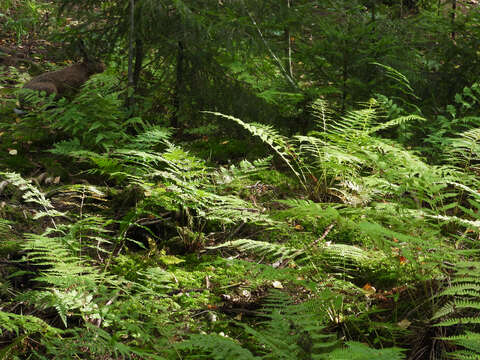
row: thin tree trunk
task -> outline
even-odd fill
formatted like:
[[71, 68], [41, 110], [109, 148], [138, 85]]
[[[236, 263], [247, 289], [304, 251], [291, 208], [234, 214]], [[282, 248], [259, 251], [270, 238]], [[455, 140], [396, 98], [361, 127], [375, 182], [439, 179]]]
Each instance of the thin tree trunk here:
[[299, 89], [298, 85], [295, 83], [294, 79], [290, 76], [288, 72], [285, 68], [283, 63], [272, 50], [264, 36], [255, 20], [250, 12], [247, 9], [247, 12], [260, 37], [262, 40], [268, 51], [279, 67], [286, 80], [291, 84], [293, 88], [298, 89]]
[[144, 57], [144, 54], [143, 41], [139, 39], [138, 38], [135, 42], [135, 64], [133, 74], [133, 80], [134, 92], [136, 93], [137, 91], [140, 75], [142, 69], [142, 65]]
[[[291, 78], [294, 79], [293, 71], [292, 56], [292, 42], [290, 30], [288, 26], [285, 29], [285, 35], [287, 43], [286, 55], [287, 61], [287, 67]], [[287, 0], [287, 6], [289, 10], [289, 11], [293, 4], [293, 0]]]
[[344, 51], [343, 58], [342, 80], [342, 98], [341, 109], [341, 113], [344, 114], [346, 106], [347, 89], [348, 71], [348, 63], [346, 51]]
[[374, 0], [372, 2], [371, 15], [371, 19], [372, 23], [375, 23], [376, 19], [376, 1]]
[[133, 63], [133, 59], [134, 53], [133, 55], [134, 47], [133, 45], [134, 41], [134, 19], [135, 5], [134, 0], [130, 0], [130, 23], [129, 42], [128, 65], [128, 71], [127, 94], [127, 106], [132, 109], [133, 103], [133, 97], [135, 82], [134, 84]]
[[171, 123], [172, 127], [179, 129], [179, 123], [180, 107], [181, 105], [180, 100], [181, 92], [183, 88], [183, 84], [184, 52], [184, 45], [180, 40], [178, 43], [177, 53], [176, 74], [176, 79], [175, 88], [173, 96], [173, 107], [174, 111]]
[[456, 34], [453, 28], [455, 23], [456, 13], [457, 4], [457, 0], [452, 0], [452, 8], [451, 19], [452, 31], [451, 36], [454, 41], [455, 39]]

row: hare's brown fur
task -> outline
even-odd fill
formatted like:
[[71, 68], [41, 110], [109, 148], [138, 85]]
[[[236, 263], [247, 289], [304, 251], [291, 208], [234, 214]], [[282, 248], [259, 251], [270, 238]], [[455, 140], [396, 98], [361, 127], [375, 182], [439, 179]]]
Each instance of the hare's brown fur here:
[[34, 90], [39, 92], [44, 91], [49, 95], [54, 94], [59, 98], [68, 94], [76, 91], [88, 80], [91, 75], [103, 72], [105, 68], [104, 64], [100, 62], [84, 61], [84, 62], [72, 65], [63, 69], [55, 71], [44, 73], [35, 77], [24, 85], [23, 88]]

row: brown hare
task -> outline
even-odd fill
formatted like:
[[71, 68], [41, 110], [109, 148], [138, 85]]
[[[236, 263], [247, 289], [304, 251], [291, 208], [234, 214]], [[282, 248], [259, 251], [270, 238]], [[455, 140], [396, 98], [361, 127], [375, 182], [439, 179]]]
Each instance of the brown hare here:
[[91, 75], [103, 72], [105, 68], [104, 63], [96, 61], [85, 60], [81, 63], [75, 64], [60, 70], [44, 73], [35, 77], [24, 85], [23, 88], [34, 90], [40, 92], [45, 91], [47, 95], [56, 94], [56, 99], [76, 91], [88, 80]]
[[[44, 91], [48, 95], [55, 94], [55, 99], [74, 94], [88, 80], [91, 75], [105, 71], [105, 65], [100, 61], [90, 59], [85, 50], [82, 43], [80, 49], [82, 52], [84, 60], [81, 62], [56, 71], [47, 72], [34, 77], [28, 82], [23, 85], [23, 89], [28, 89], [40, 92]], [[20, 104], [22, 108], [26, 105], [25, 96], [20, 96]], [[24, 112], [21, 110], [15, 109], [15, 113], [20, 114]]]

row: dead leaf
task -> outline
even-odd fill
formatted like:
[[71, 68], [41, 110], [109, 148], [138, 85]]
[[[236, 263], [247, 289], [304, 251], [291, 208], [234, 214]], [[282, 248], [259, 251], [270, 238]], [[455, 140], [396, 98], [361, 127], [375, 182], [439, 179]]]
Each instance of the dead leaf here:
[[362, 288], [366, 293], [370, 295], [375, 293], [376, 292], [376, 288], [371, 285], [372, 284], [366, 283], [368, 284], [365, 284]]
[[245, 289], [241, 291], [241, 295], [244, 297], [249, 298], [251, 297], [251, 295], [250, 291], [249, 291]]
[[283, 289], [283, 286], [280, 281], [273, 281], [272, 284], [273, 287], [277, 289]]
[[217, 317], [216, 314], [215, 314], [211, 312], [210, 312], [206, 314], [208, 315], [207, 316], [210, 322], [212, 322], [212, 323], [217, 321]]
[[398, 326], [403, 329], [407, 329], [411, 324], [411, 323], [408, 319], [404, 319], [397, 323]]

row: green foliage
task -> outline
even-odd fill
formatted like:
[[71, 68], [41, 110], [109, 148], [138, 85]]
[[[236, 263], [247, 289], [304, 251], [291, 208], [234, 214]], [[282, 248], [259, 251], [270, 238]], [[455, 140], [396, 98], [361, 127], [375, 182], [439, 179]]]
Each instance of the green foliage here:
[[446, 327], [452, 335], [442, 337], [442, 340], [454, 343], [458, 347], [448, 355], [455, 359], [474, 359], [480, 355], [478, 324], [480, 320], [477, 315], [480, 308], [480, 263], [471, 261], [463, 261], [452, 264], [453, 276], [451, 281], [451, 285], [439, 292], [436, 297], [446, 303], [436, 311], [432, 318], [436, 322], [435, 326], [442, 327]]
[[55, 334], [59, 332], [55, 328], [51, 327], [42, 320], [36, 317], [26, 315], [24, 316], [11, 313], [4, 312], [0, 312], [1, 326], [1, 331], [15, 332], [17, 336], [22, 332], [29, 334], [40, 332]]
[[424, 151], [437, 161], [441, 160], [452, 163], [468, 170], [476, 156], [476, 150], [475, 141], [476, 137], [475, 132], [480, 125], [480, 118], [476, 115], [478, 110], [480, 89], [479, 84], [475, 83], [473, 85], [464, 88], [462, 92], [455, 95], [455, 103], [447, 105], [440, 115], [437, 116], [433, 122], [427, 125], [427, 136], [425, 140], [428, 147]]
[[[205, 357], [207, 354], [210, 358], [219, 360], [231, 358], [246, 360], [257, 359], [252, 353], [238, 344], [233, 340], [217, 335], [209, 334], [211, 335], [192, 335], [188, 340], [181, 343], [178, 347], [178, 349], [187, 352], [186, 359], [192, 359]], [[188, 354], [189, 349], [193, 353], [189, 356]]]
[[245, 324], [239, 324], [246, 334], [258, 345], [253, 349], [249, 351], [233, 340], [223, 336], [211, 334], [205, 335], [194, 335], [178, 345], [178, 349], [186, 352], [186, 358], [193, 359], [209, 356], [214, 359], [223, 359], [229, 356], [234, 356], [243, 359], [349, 359], [363, 359], [367, 357], [372, 357], [382, 359], [403, 359], [402, 349], [392, 348], [380, 350], [373, 349], [363, 344], [354, 342], [347, 342], [348, 349], [335, 349], [338, 343], [333, 335], [325, 334], [321, 325], [322, 321], [326, 317], [327, 303], [330, 298], [327, 294], [316, 300], [295, 305], [290, 303], [288, 296], [281, 292], [275, 291], [270, 294], [266, 300], [265, 306], [258, 314], [266, 319], [261, 322], [261, 326], [254, 328]]
[[[145, 358], [158, 359], [163, 358], [154, 352], [147, 349], [156, 347], [159, 343], [154, 335], [142, 338], [142, 344], [135, 340], [139, 333], [164, 334], [167, 329], [159, 327], [157, 314], [164, 312], [169, 305], [160, 301], [162, 293], [169, 289], [173, 279], [165, 274], [163, 270], [155, 267], [140, 271], [133, 282], [127, 281], [121, 276], [110, 275], [104, 271], [111, 261], [111, 252], [105, 250], [113, 243], [107, 229], [109, 222], [98, 216], [90, 216], [82, 203], [97, 201], [101, 193], [93, 188], [89, 192], [83, 187], [73, 187], [68, 191], [76, 192], [80, 201], [79, 214], [73, 223], [59, 222], [67, 216], [54, 210], [53, 206], [40, 191], [16, 174], [2, 174], [12, 184], [24, 191], [23, 199], [43, 206], [44, 210], [39, 212], [36, 217], [50, 217], [53, 228], [47, 228], [43, 234], [26, 234], [22, 247], [26, 255], [24, 260], [39, 267], [32, 281], [37, 284], [37, 288], [17, 294], [14, 300], [47, 311], [54, 308], [67, 331], [63, 332], [53, 327], [40, 325], [42, 337], [40, 341], [45, 348], [46, 354], [56, 357], [71, 357], [81, 352], [86, 344], [95, 343], [97, 346], [88, 346], [91, 358], [106, 355], [141, 356]], [[19, 332], [22, 327], [28, 336], [39, 331], [28, 324], [42, 322], [32, 316], [10, 315], [1, 314], [8, 317], [2, 324], [5, 330]], [[81, 318], [80, 327], [71, 325], [69, 319], [73, 319], [76, 324]], [[9, 348], [15, 354], [15, 341]], [[126, 316], [135, 309], [135, 317]], [[116, 332], [122, 332], [121, 340], [117, 338]], [[20, 271], [11, 277], [23, 275]], [[37, 354], [40, 359], [44, 358], [41, 354]], [[52, 338], [51, 334], [59, 334]]]
[[3, 24], [6, 32], [12, 32], [15, 36], [15, 40], [19, 43], [26, 39], [31, 32], [35, 33], [40, 29], [41, 25], [48, 23], [48, 17], [46, 15], [48, 11], [48, 5], [40, 1], [32, 0], [21, 1], [15, 0], [3, 0], [0, 3], [0, 18], [3, 18]]
[[[460, 6], [454, 11], [440, 7], [438, 1], [366, 1], [362, 0], [201, 2], [136, 0], [134, 9], [127, 3], [94, 0], [49, 2], [0, 0], [0, 23], [17, 41], [26, 39], [27, 30], [40, 27], [53, 37], [52, 47], [74, 47], [78, 38], [88, 38], [90, 53], [109, 61], [109, 71], [91, 78], [74, 98], [60, 100], [21, 90], [17, 93], [30, 109], [22, 118], [10, 114], [15, 104], [13, 85], [29, 77], [18, 69], [2, 68], [0, 92], [10, 98], [1, 100], [0, 163], [6, 170], [0, 173], [0, 344], [0, 357], [42, 359], [58, 358], [115, 359], [237, 358], [254, 359], [402, 359], [409, 350], [432, 348], [430, 353], [455, 358], [478, 358], [479, 309], [478, 248], [479, 218], [479, 86], [470, 82], [478, 76], [478, 10]], [[28, 41], [22, 64], [54, 55], [30, 53], [40, 42]], [[54, 23], [46, 18], [48, 7], [63, 12]], [[268, 145], [266, 150], [245, 138], [246, 131]], [[437, 333], [431, 344], [411, 345], [411, 338], [429, 340]], [[124, 84], [128, 66], [133, 72], [133, 86]], [[134, 92], [135, 104], [127, 107], [124, 100]], [[0, 39], [7, 53], [11, 42]], [[433, 330], [427, 327], [433, 311]], [[13, 59], [1, 54], [4, 64]]]
[[331, 360], [336, 360], [359, 359], [357, 360], [374, 358], [375, 359], [396, 359], [400, 360], [405, 358], [404, 354], [404, 350], [397, 348], [391, 348], [378, 350], [372, 349], [368, 347], [364, 344], [355, 342], [348, 342], [345, 344], [349, 347], [340, 350], [336, 350], [330, 354], [326, 359]]
[[87, 324], [85, 329], [74, 329], [64, 332], [65, 337], [58, 338], [51, 338], [44, 342], [45, 350], [45, 355], [38, 353], [35, 354], [37, 359], [48, 359], [52, 357], [61, 358], [73, 358], [81, 354], [88, 359], [94, 359], [107, 356], [109, 357], [118, 356], [126, 358], [131, 358], [140, 357], [144, 359], [159, 360], [164, 360], [165, 358], [152, 352], [133, 346], [125, 345], [116, 337], [98, 327]]
[[[137, 118], [132, 118], [128, 119], [128, 116], [122, 108], [121, 92], [114, 91], [117, 86], [116, 77], [108, 74], [101, 74], [90, 78], [76, 97], [66, 108], [59, 107], [55, 109], [54, 113], [56, 118], [52, 128], [62, 130], [74, 139], [78, 139], [84, 148], [91, 149], [101, 148], [106, 150], [124, 143], [128, 137], [126, 131], [142, 122]], [[153, 135], [151, 132], [147, 135]]]
[[220, 113], [210, 112], [205, 112], [218, 116], [220, 116], [233, 121], [239, 124], [254, 135], [259, 137], [262, 141], [269, 145], [281, 159], [285, 162], [300, 181], [305, 188], [307, 179], [303, 173], [303, 165], [291, 144], [289, 144], [288, 139], [278, 133], [273, 127], [257, 123], [250, 124], [243, 122], [243, 121], [232, 116], [224, 115]]
[[14, 333], [16, 337], [9, 345], [5, 346], [0, 349], [0, 358], [5, 359], [11, 358], [17, 351], [17, 347], [22, 346], [22, 344], [29, 336], [33, 336], [37, 334], [41, 334], [46, 337], [52, 337], [52, 338], [61, 333], [61, 331], [49, 325], [41, 319], [37, 317], [28, 315], [19, 315], [2, 311], [0, 311], [0, 337], [6, 333]]
[[275, 260], [277, 259], [281, 261], [288, 259], [295, 259], [300, 256], [304, 255], [304, 250], [300, 249], [290, 248], [277, 244], [247, 239], [236, 239], [238, 240], [231, 241], [215, 246], [208, 248], [210, 249], [231, 248], [236, 249], [241, 252], [251, 252], [258, 256], [268, 256], [270, 259]]

